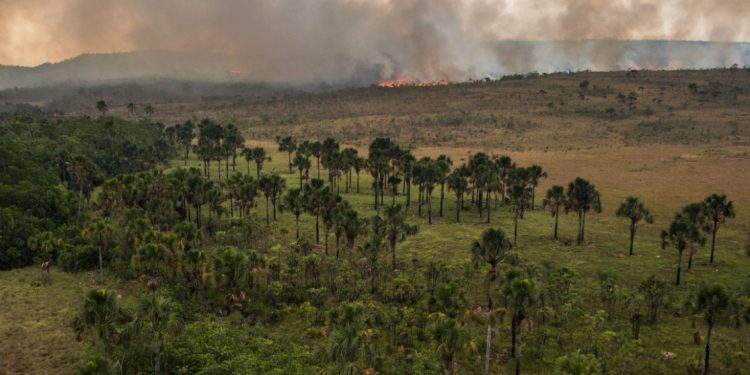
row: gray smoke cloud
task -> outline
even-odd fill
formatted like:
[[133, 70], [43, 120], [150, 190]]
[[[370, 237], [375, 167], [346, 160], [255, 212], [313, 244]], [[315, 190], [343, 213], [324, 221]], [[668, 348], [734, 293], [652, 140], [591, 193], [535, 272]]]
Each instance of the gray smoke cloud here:
[[[750, 0], [633, 0], [611, 1], [589, 0], [308, 0], [3, 0], [0, 5], [4, 21], [0, 26], [0, 64], [34, 64], [68, 58], [81, 53], [144, 50], [186, 51], [224, 59], [232, 76], [278, 83], [371, 83], [403, 76], [422, 81], [448, 80], [453, 81], [532, 71], [542, 72], [585, 69], [604, 70], [635, 68], [700, 68], [750, 64], [749, 46], [730, 42], [750, 41]], [[700, 44], [648, 42], [632, 43], [630, 39], [704, 40], [722, 43]]]

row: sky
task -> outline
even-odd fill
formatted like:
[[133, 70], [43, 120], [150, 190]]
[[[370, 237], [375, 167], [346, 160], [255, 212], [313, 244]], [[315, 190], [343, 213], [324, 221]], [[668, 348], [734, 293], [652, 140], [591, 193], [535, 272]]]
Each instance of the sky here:
[[592, 39], [621, 39], [698, 40], [728, 42], [750, 41], [750, 0], [354, 0], [0, 0], [0, 64], [30, 66], [67, 59], [83, 53], [101, 53], [159, 49], [221, 54], [235, 57], [240, 67], [255, 70], [258, 74], [270, 72], [301, 79], [329, 76], [343, 70], [351, 72], [376, 66], [381, 70], [414, 70], [430, 78], [477, 75], [496, 68], [499, 56], [486, 45], [495, 40], [555, 40], [565, 49], [565, 42]]

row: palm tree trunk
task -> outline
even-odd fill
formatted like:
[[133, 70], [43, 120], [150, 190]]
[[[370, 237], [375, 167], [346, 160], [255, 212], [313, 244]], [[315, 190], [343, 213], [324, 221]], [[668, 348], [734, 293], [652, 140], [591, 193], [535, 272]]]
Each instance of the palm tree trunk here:
[[635, 235], [636, 225], [635, 223], [631, 223], [630, 232], [630, 247], [629, 254], [631, 257], [634, 253], [634, 239]]
[[432, 189], [430, 188], [429, 187], [426, 193], [428, 194], [427, 200], [428, 208], [428, 224], [432, 224]]
[[558, 228], [559, 216], [559, 212], [555, 214], [555, 218], [554, 233], [553, 237], [556, 241], [558, 237]]
[[456, 222], [459, 223], [460, 223], [460, 214], [461, 204], [461, 200], [460, 196], [457, 196], [456, 199]]
[[411, 189], [411, 179], [410, 177], [406, 179], [406, 203], [405, 205], [407, 209], [410, 207]]
[[316, 235], [316, 243], [320, 243], [319, 228], [319, 221], [320, 215], [318, 214], [316, 214], [316, 223], [315, 227]]
[[394, 272], [396, 269], [396, 246], [397, 242], [395, 237], [389, 238], [391, 250], [392, 256], [392, 268]]
[[492, 331], [491, 324], [488, 324], [487, 328], [486, 343], [485, 358], [484, 369], [484, 373], [485, 375], [489, 375], [490, 358], [491, 348], [491, 335]]
[[99, 284], [102, 285], [104, 284], [103, 267], [103, 258], [101, 246], [100, 245], [98, 250], [99, 266], [99, 272], [100, 270], [99, 279]]
[[325, 242], [325, 255], [328, 255], [329, 251], [329, 233], [328, 226], [325, 226], [324, 230]]
[[486, 223], [489, 224], [491, 219], [490, 220], [491, 214], [491, 197], [490, 195], [491, 193], [489, 189], [487, 191], [487, 199], [486, 197], [487, 203], [486, 207], [487, 211], [487, 214]]
[[710, 343], [713, 325], [714, 324], [709, 324], [708, 326], [708, 330], [706, 338], [706, 346], [705, 351], [704, 364], [703, 375], [707, 375], [709, 372], [709, 365], [710, 347]]
[[445, 182], [441, 183], [440, 199], [439, 216], [442, 217], [443, 217], [444, 196], [444, 190]]
[[585, 241], [585, 226], [586, 216], [586, 212], [584, 211], [582, 216], [581, 233], [581, 243], [584, 243]]
[[359, 193], [360, 193], [360, 189], [359, 176], [359, 172], [356, 172], [356, 192]]
[[292, 171], [291, 154], [291, 153], [292, 152], [288, 152], [288, 164], [289, 172], [291, 175]]
[[718, 229], [718, 224], [715, 220], [713, 225], [712, 232], [712, 237], [711, 248], [710, 263], [712, 264], [714, 260], [714, 253], [715, 247], [716, 233]]
[[296, 239], [299, 239], [299, 215], [295, 215], [296, 217]]
[[514, 240], [513, 244], [516, 245], [517, 240], [518, 228], [518, 218], [519, 214], [517, 212], [516, 215], [514, 217]]
[[678, 253], [678, 261], [677, 268], [676, 281], [675, 285], [678, 286], [680, 285], [681, 268], [682, 250], [679, 250]]
[[267, 225], [270, 225], [270, 221], [269, 206], [269, 198], [270, 197], [266, 196], [266, 217]]
[[317, 179], [320, 179], [320, 157], [316, 157], [317, 173]]

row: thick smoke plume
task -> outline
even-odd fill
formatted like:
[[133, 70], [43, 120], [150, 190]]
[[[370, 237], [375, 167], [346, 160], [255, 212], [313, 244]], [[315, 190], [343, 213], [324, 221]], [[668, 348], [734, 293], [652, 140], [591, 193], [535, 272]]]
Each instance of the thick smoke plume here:
[[[3, 0], [0, 4], [0, 64], [33, 65], [72, 57], [81, 53], [144, 50], [185, 51], [224, 60], [230, 76], [279, 83], [308, 83], [365, 84], [404, 76], [423, 81], [450, 80], [491, 77], [518, 72], [590, 69], [605, 70], [636, 68], [699, 68], [750, 64], [750, 47], [732, 42], [750, 41], [750, 1], [744, 0], [546, 0], [216, 0]], [[701, 49], [691, 45], [650, 43], [628, 44], [630, 40], [702, 40], [720, 42]]]

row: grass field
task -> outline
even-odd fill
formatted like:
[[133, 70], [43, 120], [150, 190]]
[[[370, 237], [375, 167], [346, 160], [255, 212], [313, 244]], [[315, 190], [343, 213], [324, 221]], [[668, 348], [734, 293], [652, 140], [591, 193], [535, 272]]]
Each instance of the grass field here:
[[[590, 180], [601, 191], [603, 212], [587, 219], [587, 245], [573, 246], [576, 220], [572, 215], [560, 218], [561, 241], [551, 240], [553, 220], [542, 208], [527, 213], [519, 225], [518, 254], [524, 264], [539, 264], [545, 260], [577, 272], [575, 290], [592, 312], [603, 308], [598, 298], [597, 270], [610, 269], [621, 275], [624, 286], [631, 290], [652, 273], [672, 283], [677, 255], [674, 249], [661, 250], [658, 236], [679, 209], [714, 192], [728, 194], [738, 214], [719, 229], [715, 264], [708, 264], [708, 246], [699, 247], [692, 270], [683, 274], [684, 286], [672, 289], [671, 304], [679, 307], [693, 286], [702, 280], [718, 281], [736, 289], [750, 276], [750, 257], [744, 251], [750, 240], [750, 100], [750, 73], [732, 70], [697, 72], [644, 72], [635, 78], [625, 77], [625, 73], [582, 73], [523, 80], [426, 88], [379, 89], [371, 88], [333, 93], [236, 102], [220, 106], [215, 103], [157, 105], [157, 116], [168, 122], [210, 116], [240, 124], [249, 144], [266, 147], [274, 158], [264, 169], [281, 173], [290, 188], [298, 184], [297, 173], [286, 173], [286, 154], [277, 153], [272, 137], [286, 134], [314, 139], [332, 136], [354, 146], [365, 156], [367, 145], [373, 136], [391, 136], [404, 146], [412, 146], [416, 157], [448, 154], [458, 166], [474, 151], [509, 155], [520, 165], [540, 164], [549, 175], [537, 190], [537, 203], [552, 184], [565, 185], [577, 176]], [[70, 323], [86, 289], [94, 285], [93, 274], [65, 274], [54, 270], [52, 286], [31, 287], [41, 272], [36, 267], [0, 273], [0, 373], [58, 374], [72, 372], [84, 345], [74, 341]], [[490, 226], [513, 232], [512, 216], [505, 207], [494, 208], [490, 225], [474, 211], [462, 211], [462, 224], [454, 224], [454, 195], [446, 192], [445, 215], [428, 226], [426, 217], [418, 218], [413, 204], [411, 221], [419, 225], [419, 233], [398, 245], [401, 259], [441, 259], [459, 267], [469, 263], [471, 242]], [[687, 314], [663, 314], [658, 325], [642, 327], [641, 350], [666, 373], [684, 373], [685, 363], [700, 356], [704, 347], [692, 344], [692, 332], [706, 333], [701, 323], [694, 329]], [[628, 194], [640, 197], [653, 212], [656, 222], [639, 227], [634, 257], [627, 256], [628, 225], [613, 213]], [[714, 334], [714, 363], [741, 357], [740, 339], [750, 331], [721, 325]], [[362, 194], [342, 194], [365, 216], [373, 215], [369, 173], [361, 173]], [[273, 331], [280, 337], [293, 337], [303, 318], [290, 313]], [[634, 107], [614, 101], [619, 92], [636, 92], [638, 99]], [[494, 343], [496, 348], [508, 346], [509, 327], [507, 321]], [[315, 218], [302, 214], [301, 233], [313, 234]], [[293, 215], [285, 212], [273, 228], [294, 228]], [[466, 285], [470, 303], [483, 298], [476, 285]], [[526, 370], [538, 374], [545, 366], [526, 358]], [[498, 373], [511, 373], [511, 363], [493, 368]], [[698, 92], [692, 94], [687, 87], [689, 82], [698, 82]], [[580, 99], [582, 80], [591, 82]], [[463, 373], [470, 373], [476, 364], [465, 363]], [[608, 107], [616, 108], [613, 117], [603, 114]], [[300, 341], [313, 343], [321, 339], [301, 337]], [[613, 329], [628, 331], [620, 320]], [[662, 352], [673, 352], [677, 358], [666, 359]], [[239, 161], [238, 170], [246, 171], [245, 161]], [[438, 197], [434, 195], [434, 212], [437, 217]], [[264, 211], [262, 200], [255, 212], [260, 214]], [[170, 167], [182, 166], [182, 161], [175, 160]], [[198, 160], [190, 159], [190, 166], [199, 166]]]

